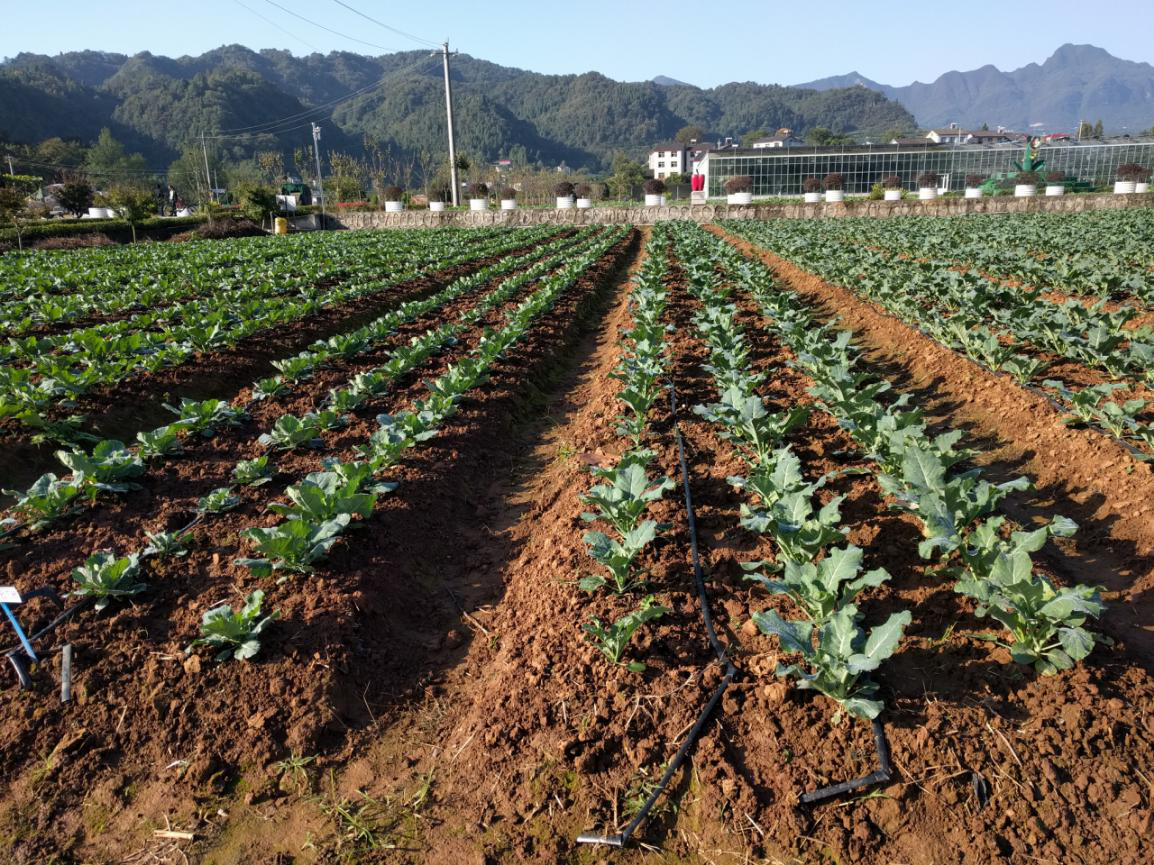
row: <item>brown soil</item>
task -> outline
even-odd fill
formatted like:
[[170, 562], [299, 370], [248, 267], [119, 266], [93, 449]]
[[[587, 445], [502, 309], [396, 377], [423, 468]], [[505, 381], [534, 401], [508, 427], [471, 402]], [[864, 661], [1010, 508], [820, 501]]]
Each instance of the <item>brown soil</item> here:
[[[742, 579], [738, 563], [770, 553], [758, 537], [737, 527], [740, 496], [725, 481], [745, 464], [690, 407], [716, 398], [689, 320], [695, 305], [677, 269], [670, 276], [669, 342], [703, 558], [718, 633], [740, 670], [687, 763], [637, 838], [649, 847], [616, 851], [578, 846], [577, 833], [618, 829], [679, 744], [722, 674], [705, 637], [693, 581], [681, 487], [654, 506], [653, 517], [673, 524], [646, 558], [653, 592], [671, 612], [639, 634], [629, 653], [649, 665], [642, 675], [609, 665], [579, 630], [591, 616], [617, 617], [637, 600], [579, 591], [572, 581], [593, 567], [581, 540], [588, 463], [609, 461], [624, 448], [614, 429], [618, 329], [628, 321], [626, 289], [607, 262], [540, 323], [439, 437], [413, 453], [399, 474], [403, 484], [321, 574], [276, 586], [228, 564], [237, 548], [217, 530], [158, 579], [139, 605], [104, 617], [98, 643], [88, 614], [66, 630], [78, 649], [80, 703], [64, 709], [52, 699], [52, 672], [40, 671], [38, 688], [0, 705], [1, 854], [20, 864], [41, 861], [247, 863], [746, 862], [953, 865], [1024, 862], [1139, 865], [1148, 861], [1154, 770], [1154, 691], [1119, 602], [1103, 623], [1126, 639], [1069, 674], [1043, 679], [1011, 664], [1005, 650], [965, 635], [990, 628], [916, 557], [917, 526], [886, 504], [870, 474], [843, 474], [824, 495], [841, 494], [849, 538], [894, 579], [863, 597], [867, 622], [909, 607], [915, 620], [899, 652], [880, 670], [896, 778], [869, 794], [812, 808], [799, 805], [799, 792], [872, 770], [872, 744], [865, 724], [831, 725], [831, 703], [775, 678], [775, 644], [749, 627], [750, 612], [784, 604]], [[253, 664], [182, 663], [180, 651], [209, 602], [237, 598], [259, 584], [283, 616]], [[787, 350], [761, 331], [758, 311], [743, 300], [741, 317], [767, 379], [763, 395], [776, 408], [811, 400]], [[864, 465], [843, 430], [817, 410], [790, 440], [809, 474]], [[679, 481], [673, 416], [661, 405], [650, 427], [657, 468]], [[1047, 551], [1058, 577], [1064, 561], [1124, 583], [1103, 537], [1097, 558], [1081, 550]], [[295, 774], [274, 765], [292, 752], [317, 758]], [[866, 311], [839, 309], [867, 343]], [[155, 827], [195, 832], [193, 842], [152, 837]], [[910, 337], [898, 357], [925, 358], [923, 347]], [[959, 369], [956, 359], [940, 390], [949, 397]], [[925, 398], [911, 372], [899, 385]], [[778, 271], [801, 292], [804, 274]]]
[[[242, 550], [223, 526], [201, 534], [191, 555], [160, 567], [143, 602], [99, 615], [86, 611], [63, 628], [56, 639], [71, 639], [77, 651], [76, 703], [65, 708], [53, 699], [52, 669], [39, 669], [34, 691], [13, 693], [0, 710], [2, 772], [8, 791], [0, 808], [0, 848], [9, 862], [41, 862], [46, 855], [72, 851], [83, 861], [110, 861], [153, 844], [151, 830], [164, 815], [205, 835], [220, 821], [215, 805], [231, 795], [258, 801], [277, 791], [271, 762], [292, 752], [349, 760], [350, 732], [389, 712], [398, 699], [421, 694], [426, 681], [458, 655], [463, 636], [452, 628], [457, 604], [489, 562], [499, 561], [506, 542], [487, 533], [485, 503], [508, 471], [509, 432], [521, 414], [534, 411], [537, 388], [549, 387], [557, 359], [565, 357], [582, 331], [573, 325], [596, 313], [615, 272], [637, 241], [629, 236], [594, 266], [494, 369], [491, 380], [449, 421], [440, 436], [415, 451], [394, 474], [402, 488], [383, 501], [364, 529], [336, 548], [322, 573], [276, 585], [230, 563]], [[235, 601], [259, 585], [268, 591], [267, 608], [279, 610], [282, 618], [253, 663], [217, 665], [204, 658], [184, 660], [183, 650], [205, 609], [221, 600]], [[35, 600], [23, 614], [33, 619], [42, 608]], [[335, 456], [353, 457], [350, 444]]]

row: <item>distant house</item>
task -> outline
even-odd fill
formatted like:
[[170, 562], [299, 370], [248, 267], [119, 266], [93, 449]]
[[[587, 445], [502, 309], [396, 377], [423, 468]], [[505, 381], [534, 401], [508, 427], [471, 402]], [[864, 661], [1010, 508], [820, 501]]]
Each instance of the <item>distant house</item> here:
[[947, 128], [941, 129], [931, 129], [925, 137], [936, 144], [963, 144], [968, 142], [970, 133], [960, 129], [956, 124], [951, 124]]
[[997, 144], [1010, 142], [1014, 139], [1013, 135], [1004, 131], [998, 131], [981, 130], [969, 132], [969, 140], [965, 143], [978, 144]]
[[649, 154], [648, 167], [654, 178], [659, 179], [664, 179], [674, 174], [687, 174], [691, 172], [687, 145], [676, 143], [661, 143]]
[[752, 142], [751, 146], [753, 149], [784, 148], [799, 146], [804, 143], [790, 134], [780, 134], [766, 138], [758, 139]]

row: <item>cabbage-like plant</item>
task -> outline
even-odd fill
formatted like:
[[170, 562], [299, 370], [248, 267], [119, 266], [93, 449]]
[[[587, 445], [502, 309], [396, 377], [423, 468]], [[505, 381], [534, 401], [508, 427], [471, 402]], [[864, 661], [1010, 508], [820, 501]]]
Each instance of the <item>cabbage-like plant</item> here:
[[276, 611], [266, 616], [262, 614], [264, 595], [263, 590], [256, 590], [247, 597], [244, 605], [239, 612], [234, 612], [231, 606], [226, 604], [211, 609], [203, 615], [201, 627], [201, 636], [193, 641], [186, 651], [191, 652], [196, 646], [205, 645], [218, 650], [215, 658], [218, 662], [229, 659], [246, 660], [256, 655], [261, 648], [260, 638], [269, 625], [280, 616]]
[[83, 565], [72, 570], [72, 578], [76, 586], [72, 593], [77, 596], [96, 599], [95, 608], [99, 611], [107, 607], [113, 600], [134, 595], [144, 591], [148, 587], [137, 580], [140, 570], [140, 556], [135, 554], [119, 558], [110, 551], [102, 551], [89, 556]]

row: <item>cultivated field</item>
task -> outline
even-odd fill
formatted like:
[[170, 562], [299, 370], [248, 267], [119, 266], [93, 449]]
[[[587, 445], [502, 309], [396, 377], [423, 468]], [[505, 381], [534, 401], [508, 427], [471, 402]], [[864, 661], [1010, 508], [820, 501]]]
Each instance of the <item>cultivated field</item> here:
[[[6, 677], [0, 699], [0, 861], [18, 863], [696, 862], [1137, 865], [1154, 859], [1154, 244], [1150, 214], [1136, 210], [1048, 216], [740, 221], [716, 225], [346, 232], [0, 256], [1, 581], [28, 597], [11, 608], [33, 645], [5, 622]], [[626, 831], [627, 850], [577, 842]], [[864, 782], [823, 798], [804, 795], [853, 778]]]

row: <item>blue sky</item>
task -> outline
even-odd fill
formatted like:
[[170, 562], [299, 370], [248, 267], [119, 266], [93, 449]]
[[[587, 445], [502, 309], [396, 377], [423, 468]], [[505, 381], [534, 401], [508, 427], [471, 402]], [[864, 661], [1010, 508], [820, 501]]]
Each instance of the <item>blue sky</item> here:
[[[1093, 43], [1124, 59], [1154, 62], [1154, 1], [1132, 0], [1094, 4], [1056, 0], [1044, 4], [981, 0], [959, 3], [841, 2], [782, 3], [729, 1], [687, 3], [586, 0], [564, 3], [521, 0], [482, 3], [451, 0], [399, 3], [376, 0], [345, 0], [348, 6], [417, 36], [438, 42], [447, 37], [461, 51], [502, 64], [548, 73], [572, 73], [595, 70], [620, 80], [644, 80], [660, 73], [704, 87], [735, 80], [790, 84], [854, 70], [883, 83], [897, 85], [932, 80], [949, 69], [972, 69], [990, 62], [1003, 70], [1042, 61], [1063, 42]], [[338, 49], [373, 54], [420, 47], [340, 6], [336, 0], [275, 0], [283, 7], [378, 48], [346, 39], [291, 16], [266, 0], [204, 0], [182, 4], [153, 0], [54, 0], [50, 20], [36, 4], [13, 4], [0, 15], [0, 57], [27, 51], [50, 54], [83, 48], [129, 53], [145, 50], [166, 55], [197, 54], [226, 43], [287, 49], [297, 54]]]

